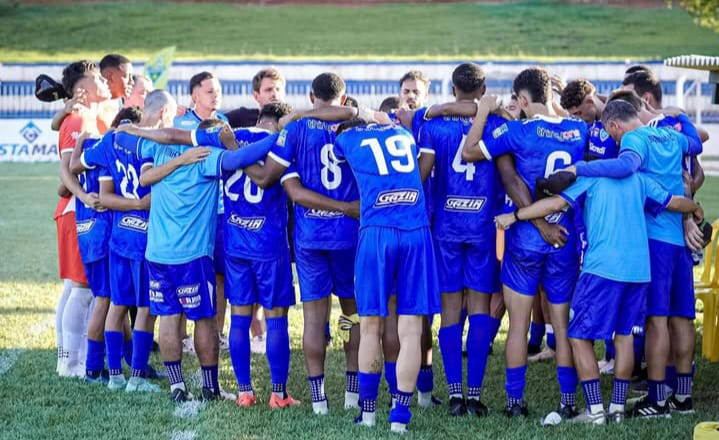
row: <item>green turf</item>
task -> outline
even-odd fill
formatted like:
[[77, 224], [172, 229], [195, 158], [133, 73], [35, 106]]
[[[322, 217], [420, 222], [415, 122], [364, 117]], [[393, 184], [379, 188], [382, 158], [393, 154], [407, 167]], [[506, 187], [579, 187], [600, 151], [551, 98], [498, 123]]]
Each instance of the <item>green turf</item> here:
[[[80, 380], [58, 379], [55, 374], [54, 310], [60, 289], [56, 276], [54, 228], [52, 217], [55, 199], [57, 164], [4, 164], [0, 165], [0, 187], [5, 207], [0, 215], [0, 241], [3, 251], [0, 269], [0, 439], [74, 438], [153, 439], [190, 438], [191, 431], [199, 438], [338, 438], [390, 438], [386, 419], [388, 399], [383, 386], [379, 406], [379, 423], [375, 429], [366, 429], [352, 425], [353, 413], [341, 409], [344, 375], [342, 350], [335, 344], [329, 351], [326, 375], [331, 414], [325, 418], [311, 415], [310, 399], [301, 349], [301, 306], [290, 311], [292, 359], [289, 391], [304, 403], [301, 407], [273, 412], [266, 408], [270, 387], [267, 365], [264, 356], [253, 355], [253, 380], [261, 404], [249, 410], [241, 410], [228, 401], [207, 405], [195, 418], [181, 419], [174, 416], [175, 408], [169, 401], [167, 383], [160, 395], [127, 395], [123, 392], [112, 393], [98, 386], [85, 385]], [[601, 436], [608, 438], [688, 438], [697, 421], [715, 419], [719, 410], [719, 369], [697, 356], [697, 379], [694, 386], [698, 415], [655, 421], [629, 421], [622, 425], [594, 429], [582, 426], [539, 427], [539, 417], [554, 409], [558, 391], [552, 363], [532, 364], [528, 371], [527, 395], [531, 406], [528, 420], [510, 422], [498, 412], [504, 401], [503, 349], [507, 323], [505, 319], [488, 366], [483, 399], [494, 411], [490, 417], [482, 420], [473, 418], [449, 419], [445, 407], [413, 410], [412, 438], [466, 438], [469, 432], [484, 438], [530, 439], [548, 437], [576, 438]], [[719, 216], [719, 178], [709, 177], [701, 194], [708, 215]], [[439, 350], [434, 352], [436, 394], [443, 399], [447, 396]], [[223, 353], [220, 361], [222, 386], [234, 390], [234, 378], [227, 354]], [[184, 366], [186, 376], [197, 370], [196, 358], [187, 355]], [[610, 378], [602, 377], [605, 398], [609, 398]], [[6, 373], [4, 368], [14, 358], [16, 362]], [[152, 364], [159, 365], [159, 358], [153, 353]]]
[[596, 59], [646, 59], [690, 53], [714, 55], [719, 44], [719, 34], [695, 25], [683, 9], [627, 9], [614, 7], [577, 5], [545, 1], [493, 4], [443, 4], [387, 5], [367, 7], [297, 6], [265, 7], [224, 4], [173, 4], [158, 2], [126, 2], [49, 5], [27, 5], [0, 9], [0, 61], [70, 61], [83, 57], [98, 59], [107, 52], [118, 51], [138, 60], [163, 47], [176, 44], [178, 58], [205, 59], [267, 59], [343, 57], [360, 59], [393, 58], [463, 59], [470, 58], [513, 59], [520, 58], [542, 59], [571, 58]]

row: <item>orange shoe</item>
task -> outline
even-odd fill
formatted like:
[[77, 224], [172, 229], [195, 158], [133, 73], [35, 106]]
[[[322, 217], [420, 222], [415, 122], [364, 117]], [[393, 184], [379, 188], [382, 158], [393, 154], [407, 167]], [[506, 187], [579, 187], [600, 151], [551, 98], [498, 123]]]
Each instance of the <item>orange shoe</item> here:
[[271, 396], [269, 403], [269, 407], [272, 409], [280, 409], [291, 406], [297, 406], [301, 404], [301, 402], [294, 399], [289, 394], [283, 399], [279, 398], [274, 392]]
[[256, 398], [254, 395], [247, 392], [244, 392], [239, 394], [238, 398], [236, 400], [236, 404], [241, 407], [250, 407], [256, 404]]

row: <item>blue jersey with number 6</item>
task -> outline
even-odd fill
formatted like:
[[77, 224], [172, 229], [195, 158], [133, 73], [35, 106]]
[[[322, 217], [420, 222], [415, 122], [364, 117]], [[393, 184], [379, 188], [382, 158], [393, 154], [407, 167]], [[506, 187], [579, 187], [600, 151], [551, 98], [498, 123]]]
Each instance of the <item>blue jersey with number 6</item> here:
[[[521, 121], [510, 121], [496, 128], [490, 136], [484, 138], [480, 145], [488, 159], [508, 153], [514, 156], [517, 173], [527, 186], [533, 196], [537, 178], [547, 177], [555, 172], [571, 165], [582, 159], [588, 142], [588, 130], [585, 122], [575, 118], [564, 118], [539, 115], [533, 118]], [[539, 232], [530, 222], [518, 222], [515, 226], [509, 229], [506, 234], [508, 245], [514, 244], [524, 249], [539, 252], [550, 252], [554, 250], [549, 244], [544, 241]], [[560, 212], [546, 217], [550, 223], [559, 223], [570, 232], [571, 237], [574, 233], [573, 222], [566, 213]]]
[[403, 128], [395, 125], [379, 125], [372, 124], [352, 128], [342, 133], [337, 138], [332, 152], [337, 160], [348, 162], [356, 178], [360, 192], [361, 227], [376, 226], [389, 227], [406, 230], [412, 230], [429, 225], [421, 179], [417, 160], [418, 150], [410, 132]]
[[[348, 202], [359, 198], [355, 177], [347, 164], [338, 162], [331, 156], [335, 130], [339, 124], [326, 122], [317, 119], [307, 118], [288, 124], [280, 133], [276, 143], [268, 156], [288, 169], [293, 163], [304, 187], [320, 194], [336, 200]], [[355, 247], [357, 242], [358, 221], [337, 212], [311, 209], [295, 204], [294, 208], [295, 234], [295, 242], [298, 246], [309, 249], [345, 249]]]

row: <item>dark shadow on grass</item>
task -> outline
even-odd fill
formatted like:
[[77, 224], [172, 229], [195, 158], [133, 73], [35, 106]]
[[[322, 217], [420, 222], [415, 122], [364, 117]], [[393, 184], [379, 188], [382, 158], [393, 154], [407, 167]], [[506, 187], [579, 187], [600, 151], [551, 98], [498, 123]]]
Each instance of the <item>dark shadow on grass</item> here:
[[55, 309], [47, 308], [20, 307], [4, 308], [0, 307], [0, 315], [30, 314], [53, 314], [57, 311]]

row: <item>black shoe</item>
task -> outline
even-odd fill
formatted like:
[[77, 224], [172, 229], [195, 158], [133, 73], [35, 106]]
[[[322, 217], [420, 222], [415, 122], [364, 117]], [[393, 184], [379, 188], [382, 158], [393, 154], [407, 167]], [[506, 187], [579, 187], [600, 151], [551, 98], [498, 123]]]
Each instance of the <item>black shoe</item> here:
[[576, 406], [569, 405], [561, 406], [561, 405], [557, 412], [563, 420], [570, 420], [575, 418], [579, 413]]
[[668, 399], [667, 403], [671, 412], [680, 414], [685, 415], [690, 414], [694, 414], [693, 403], [691, 397], [686, 398], [682, 403], [677, 399], [675, 395], [673, 395]]
[[522, 404], [515, 404], [511, 406], [507, 406], [505, 409], [505, 415], [510, 418], [523, 417], [528, 417], [528, 408], [526, 402], [522, 402]]
[[184, 390], [180, 388], [177, 388], [171, 392], [171, 401], [174, 403], [182, 403], [186, 402], [191, 399], [188, 398], [188, 393]]
[[473, 414], [479, 417], [483, 417], [488, 415], [488, 407], [481, 402], [480, 400], [476, 399], [467, 399], [466, 406], [468, 414]]
[[166, 373], [156, 370], [155, 368], [148, 364], [146, 372], [146, 377], [147, 379], [156, 380], [163, 380], [168, 378], [168, 375]]
[[151, 351], [152, 352], [159, 353], [160, 349], [159, 348], [159, 344], [155, 341], [153, 340]]
[[448, 411], [451, 416], [462, 416], [467, 414], [467, 407], [465, 401], [463, 397], [450, 397], [448, 405]]
[[201, 391], [201, 395], [202, 401], [206, 401], [204, 402], [218, 400], [220, 399], [220, 393], [213, 390], [209, 388], [203, 387]]
[[527, 348], [527, 352], [528, 356], [534, 355], [538, 354], [541, 350], [541, 345], [528, 344]]
[[670, 410], [668, 404], [661, 406], [656, 403], [652, 402], [646, 397], [638, 401], [630, 413], [628, 417], [637, 418], [670, 418], [671, 416]]

